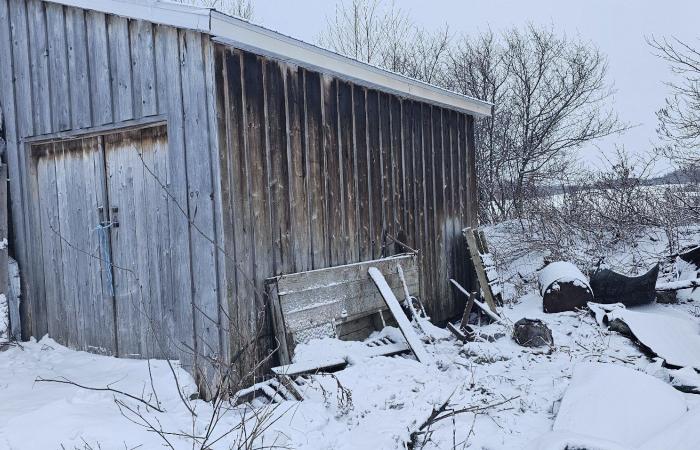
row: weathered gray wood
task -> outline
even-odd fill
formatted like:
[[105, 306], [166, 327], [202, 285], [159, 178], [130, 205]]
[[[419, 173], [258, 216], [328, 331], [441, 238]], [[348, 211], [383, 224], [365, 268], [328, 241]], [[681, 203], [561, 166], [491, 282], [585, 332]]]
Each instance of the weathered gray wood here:
[[[19, 144], [19, 139], [33, 134], [33, 112], [29, 61], [27, 13], [25, 1], [9, 0], [9, 24], [11, 48], [3, 59], [7, 61], [11, 54], [13, 75], [8, 80], [9, 86], [14, 85], [14, 93], [8, 98], [8, 126], [7, 131], [8, 161], [11, 183], [10, 197], [12, 204], [13, 229], [20, 244], [16, 248], [17, 259], [25, 274], [24, 281], [32, 278], [31, 271], [35, 265], [30, 263], [33, 253], [33, 243], [29, 238], [25, 205], [27, 201], [27, 193], [23, 188], [24, 170], [26, 166], [25, 156]], [[38, 333], [45, 329], [44, 314], [42, 314], [42, 302], [22, 302], [21, 307], [22, 322], [26, 325], [23, 330], [23, 338], [28, 339], [33, 331]], [[25, 282], [22, 289], [29, 298], [28, 286], [33, 286]], [[9, 107], [10, 102], [15, 104]]]
[[294, 256], [296, 252], [292, 247], [292, 243], [295, 225], [292, 218], [292, 199], [291, 184], [292, 178], [291, 155], [287, 125], [288, 119], [286, 109], [285, 68], [279, 63], [272, 62], [265, 67], [265, 150], [268, 156], [269, 179], [267, 188], [269, 192], [269, 212], [271, 224], [272, 244], [274, 252], [274, 270], [276, 274], [296, 272]]
[[52, 117], [52, 127], [54, 131], [71, 129], [71, 95], [70, 90], [66, 30], [64, 6], [52, 3], [46, 3], [46, 22], [48, 38], [48, 53], [50, 77], [50, 97]]
[[34, 107], [34, 126], [36, 133], [44, 134], [52, 132], [51, 108], [49, 81], [48, 57], [49, 53], [47, 40], [46, 17], [44, 7], [45, 3], [39, 0], [27, 0], [28, 16], [30, 21], [29, 32], [31, 74], [32, 84], [32, 103]]
[[325, 211], [328, 222], [327, 227], [329, 243], [329, 259], [330, 265], [339, 265], [345, 262], [342, 237], [343, 228], [341, 211], [340, 166], [340, 158], [338, 138], [337, 91], [333, 78], [326, 76], [321, 76], [321, 82], [323, 107], [322, 112], [323, 128], [324, 132], [323, 139], [323, 149], [326, 161], [324, 176], [326, 185]]
[[92, 125], [90, 98], [90, 88], [86, 24], [84, 10], [75, 8], [65, 8], [66, 41], [68, 64], [71, 120], [73, 129], [87, 128]]
[[128, 20], [124, 18], [111, 15], [107, 17], [107, 30], [109, 49], [110, 72], [112, 100], [112, 116], [114, 121], [119, 121], [128, 120], [134, 118], [133, 107], [133, 102], [131, 50], [129, 43], [129, 35]]
[[[244, 100], [246, 115], [246, 156], [247, 160], [246, 175], [249, 181], [249, 200], [252, 256], [254, 264], [250, 279], [253, 283], [249, 300], [253, 302], [251, 324], [254, 330], [251, 337], [259, 335], [261, 329], [269, 329], [269, 314], [261, 314], [266, 308], [263, 280], [264, 274], [273, 274], [274, 247], [269, 244], [273, 238], [270, 211], [271, 202], [269, 188], [271, 171], [268, 163], [269, 157], [265, 129], [265, 112], [267, 76], [266, 64], [274, 64], [253, 54], [245, 54], [243, 72], [245, 93]], [[268, 347], [272, 344], [261, 339], [257, 344], [255, 359], [259, 362], [266, 357]]]
[[[347, 357], [337, 357], [314, 361], [284, 365], [272, 369], [273, 373], [280, 375], [292, 376], [299, 375], [322, 372], [328, 372], [341, 369], [348, 365]], [[391, 356], [406, 352], [411, 348], [405, 343], [395, 343], [373, 347], [367, 351], [362, 353], [364, 357], [368, 357]]]
[[479, 284], [484, 295], [484, 298], [489, 306], [493, 313], [497, 313], [495, 301], [487, 275], [483, 265], [476, 238], [476, 230], [469, 228], [465, 228], [464, 234], [472, 263], [476, 272]]
[[385, 301], [392, 314], [396, 320], [401, 331], [409, 346], [419, 362], [427, 364], [432, 363], [432, 358], [426, 351], [422, 343], [416, 334], [410, 323], [403, 312], [395, 296], [386, 281], [381, 271], [375, 267], [370, 267], [368, 272]]
[[[7, 187], [7, 168], [6, 164], [0, 162], [0, 294], [2, 301], [7, 307], [0, 315], [0, 321], [4, 326], [3, 332], [0, 335], [0, 341], [4, 340], [7, 341], [11, 336], [11, 327], [9, 301], [10, 296], [9, 281], [8, 252], [9, 248], [8, 241], [8, 228]], [[5, 144], [1, 131], [0, 133], [0, 156], [5, 152]], [[2, 114], [0, 110], [0, 129], [2, 129]]]
[[131, 53], [131, 70], [133, 79], [134, 115], [136, 117], [155, 115], [158, 109], [157, 105], [154, 40], [153, 33], [153, 24], [139, 20], [129, 21], [129, 41]]
[[[480, 307], [480, 309], [495, 321], [505, 325], [504, 319], [501, 319], [497, 312], [494, 312], [490, 307], [483, 303], [475, 299], [473, 303]], [[462, 293], [466, 296], [471, 297], [467, 290], [456, 281], [453, 278], [449, 281]]]
[[469, 320], [470, 316], [476, 297], [476, 292], [471, 292], [470, 294], [464, 310], [460, 324], [460, 330], [465, 330], [468, 325]]
[[303, 112], [303, 77], [296, 66], [289, 66], [284, 68], [285, 82], [284, 108], [286, 117], [287, 153], [289, 172], [289, 191], [291, 223], [290, 236], [294, 271], [305, 271], [311, 269], [311, 242], [309, 234], [307, 177], [308, 173], [308, 168], [306, 164], [308, 157], [305, 146], [301, 123]]
[[331, 267], [297, 274], [283, 275], [278, 278], [278, 284], [281, 295], [285, 295], [289, 293], [300, 292], [309, 290], [322, 288], [334, 283], [343, 282], [347, 282], [366, 279], [366, 271], [370, 262], [382, 270], [389, 267], [397, 262], [406, 267], [405, 272], [412, 271], [412, 265], [405, 262], [415, 259], [415, 255], [398, 255], [392, 257], [380, 260], [374, 260], [334, 267]]
[[335, 329], [338, 324], [348, 324], [371, 316], [381, 310], [386, 309], [386, 305], [367, 275], [368, 268], [373, 265], [386, 272], [391, 288], [398, 294], [403, 293], [403, 286], [396, 270], [396, 264], [401, 263], [406, 269], [406, 276], [409, 281], [408, 288], [412, 295], [417, 295], [419, 288], [416, 255], [404, 255], [391, 258], [280, 276], [268, 281], [268, 289], [272, 303], [272, 316], [274, 321], [276, 337], [280, 344], [280, 361], [290, 361], [296, 343], [304, 342], [306, 338], [322, 334], [336, 336], [343, 338], [352, 338], [356, 329], [346, 328], [341, 335], [336, 334]]
[[86, 36], [88, 52], [88, 62], [90, 85], [90, 96], [92, 119], [93, 125], [103, 125], [111, 122], [113, 117], [112, 108], [112, 89], [110, 79], [109, 47], [108, 43], [106, 18], [104, 14], [94, 11], [86, 11]]
[[352, 122], [353, 113], [352, 88], [351, 84], [338, 81], [338, 119], [340, 154], [341, 192], [342, 192], [341, 203], [343, 222], [343, 238], [345, 242], [345, 263], [353, 263], [359, 260], [358, 234], [356, 220], [356, 200], [357, 196], [355, 182], [356, 175], [354, 161], [354, 152]]
[[270, 304], [272, 320], [275, 336], [275, 346], [278, 350], [278, 359], [283, 364], [288, 364], [291, 360], [291, 353], [290, 349], [293, 349], [293, 336], [288, 333], [281, 307], [278, 293], [276, 280], [274, 279], [267, 284], [266, 288]]
[[[67, 326], [63, 303], [57, 300], [63, 298], [63, 268], [62, 264], [60, 232], [58, 217], [59, 210], [56, 177], [56, 165], [54, 155], [49, 155], [44, 158], [40, 158], [37, 162], [37, 174], [38, 186], [37, 193], [41, 227], [40, 231], [42, 242], [42, 260], [44, 268], [45, 290], [47, 301], [48, 329], [49, 335], [60, 342], [66, 342], [67, 336], [64, 328]], [[53, 144], [47, 144], [43, 147], [53, 148]]]
[[225, 142], [224, 135], [220, 133], [220, 129], [225, 131], [225, 124], [220, 124], [218, 117], [217, 101], [220, 96], [216, 95], [217, 86], [223, 86], [223, 78], [216, 79], [215, 70], [215, 46], [206, 40], [203, 48], [206, 97], [208, 117], [209, 148], [210, 152], [211, 187], [213, 194], [213, 222], [215, 247], [216, 279], [217, 293], [216, 306], [218, 313], [218, 324], [220, 355], [220, 360], [228, 365], [231, 352], [230, 343], [228, 336], [231, 331], [228, 290], [230, 285], [227, 278], [226, 263], [227, 257], [233, 258], [235, 251], [231, 251], [230, 257], [227, 253], [224, 231], [223, 212], [224, 206], [222, 196], [222, 177], [219, 156], [222, 148], [220, 140]]
[[193, 374], [195, 344], [192, 293], [191, 262], [189, 229], [187, 176], [186, 167], [183, 109], [181, 83], [181, 61], [178, 31], [170, 27], [157, 26], [155, 31], [156, 75], [158, 82], [157, 90], [159, 113], [167, 115], [168, 125], [168, 195], [167, 210], [168, 214], [169, 259], [172, 281], [172, 301], [174, 330], [172, 345], [183, 366]]
[[[8, 0], [0, 0], [0, 55], [3, 55], [5, 63], [0, 65], [0, 109], [2, 109], [4, 138], [5, 142], [5, 161], [9, 164], [8, 171], [10, 176], [9, 193], [11, 199], [17, 199], [21, 197], [22, 193], [20, 189], [19, 168], [17, 164], [17, 132], [13, 72], [14, 61], [10, 56], [13, 48], [10, 12]], [[8, 205], [12, 212], [12, 225], [15, 230], [23, 223], [21, 203], [15, 200]], [[15, 241], [17, 242], [15, 249], [17, 257], [21, 258], [25, 251], [25, 245], [23, 240], [24, 230], [20, 229], [17, 233]], [[19, 323], [18, 319], [13, 323]]]
[[214, 226], [214, 219], [212, 175], [212, 166], [209, 154], [200, 150], [210, 143], [208, 119], [207, 95], [205, 87], [204, 45], [212, 45], [208, 42], [203, 44], [201, 33], [186, 31], [180, 36], [180, 55], [183, 61], [181, 69], [181, 77], [183, 89], [183, 108], [187, 113], [184, 120], [187, 176], [189, 201], [190, 243], [192, 263], [193, 297], [197, 361], [200, 366], [200, 386], [211, 385], [216, 382], [216, 373], [210, 362], [220, 355], [219, 328], [219, 299], [216, 264], [216, 236]]
[[308, 208], [310, 231], [309, 231], [312, 249], [312, 268], [316, 269], [328, 266], [328, 240], [326, 227], [327, 219], [325, 215], [325, 170], [324, 166], [325, 158], [323, 151], [323, 128], [321, 112], [322, 107], [321, 100], [320, 79], [318, 74], [310, 71], [304, 71], [304, 130], [307, 160], [309, 169], [307, 175]]

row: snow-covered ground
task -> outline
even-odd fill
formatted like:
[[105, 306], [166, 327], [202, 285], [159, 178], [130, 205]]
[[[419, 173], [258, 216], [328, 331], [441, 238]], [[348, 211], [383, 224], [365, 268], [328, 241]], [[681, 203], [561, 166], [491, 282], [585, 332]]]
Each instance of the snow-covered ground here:
[[[464, 345], [443, 329], [428, 328], [436, 339], [425, 346], [436, 362], [429, 366], [405, 357], [351, 358], [349, 367], [331, 376], [317, 376], [309, 386], [304, 402], [289, 402], [261, 411], [265, 437], [256, 441], [257, 446], [310, 449], [403, 449], [432, 413], [443, 405], [446, 412], [466, 410], [439, 420], [412, 439], [418, 449], [525, 449], [551, 430], [559, 407], [575, 370], [583, 363], [611, 364], [641, 371], [669, 383], [669, 371], [658, 361], [645, 356], [628, 338], [600, 326], [588, 312], [542, 313], [542, 299], [537, 292], [536, 273], [546, 255], [524, 253], [502, 266], [507, 281], [503, 287], [507, 305], [501, 310], [510, 325], [523, 317], [541, 319], [553, 332], [554, 346], [535, 349], [520, 347], [510, 338], [511, 327], [495, 323], [477, 328], [482, 338]], [[174, 373], [166, 362], [123, 360], [69, 350], [46, 338], [38, 342], [25, 343], [0, 353], [0, 449], [148, 449], [168, 447], [163, 437], [144, 426], [147, 420], [155, 429], [162, 430], [174, 449], [193, 449], [192, 440], [181, 435], [205, 435], [213, 410], [211, 404], [187, 398], [196, 390], [189, 376], [176, 368]], [[225, 409], [208, 441], [213, 449], [239, 448], [241, 429], [216, 440], [240, 423], [242, 413], [250, 417], [251, 410]], [[361, 355], [362, 343], [318, 340], [297, 348], [295, 361], [335, 355]], [[672, 315], [698, 324], [700, 320], [700, 298], [687, 294], [681, 304], [645, 306], [643, 310]], [[88, 390], [69, 384], [34, 381], [38, 378], [68, 380], [92, 388], [110, 388], [142, 398], [163, 411], [156, 411], [118, 392]], [[643, 266], [627, 247], [607, 256], [621, 267], [636, 263]], [[663, 242], [650, 239], [642, 244], [644, 255], [664, 256]], [[700, 407], [700, 399], [695, 394], [680, 394], [689, 409]], [[503, 230], [491, 229], [489, 235], [498, 253]], [[398, 339], [398, 329], [387, 328], [382, 333]], [[254, 420], [248, 420], [246, 432], [251, 434]], [[682, 419], [693, 425], [697, 415]], [[185, 400], [178, 394], [175, 373]], [[600, 449], [627, 448], [602, 445]], [[195, 408], [195, 419], [187, 408]], [[687, 266], [682, 275], [690, 276]]]

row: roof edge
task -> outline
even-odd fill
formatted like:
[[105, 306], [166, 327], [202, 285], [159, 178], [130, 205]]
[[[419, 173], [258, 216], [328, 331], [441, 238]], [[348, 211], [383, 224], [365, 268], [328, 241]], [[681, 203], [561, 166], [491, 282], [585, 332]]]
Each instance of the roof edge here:
[[320, 47], [225, 14], [212, 9], [211, 20], [211, 34], [215, 36], [223, 43], [264, 54], [279, 59], [347, 78], [355, 82], [408, 97], [459, 110], [480, 117], [491, 116], [493, 104], [456, 93], [437, 86], [380, 68]]
[[133, 0], [44, 0], [54, 3], [177, 27], [195, 30], [211, 35], [214, 39], [222, 43], [331, 74], [370, 87], [388, 91], [403, 96], [457, 110], [479, 117], [491, 117], [493, 107], [491, 103], [453, 92], [337, 53], [212, 9], [154, 0], [137, 2]]

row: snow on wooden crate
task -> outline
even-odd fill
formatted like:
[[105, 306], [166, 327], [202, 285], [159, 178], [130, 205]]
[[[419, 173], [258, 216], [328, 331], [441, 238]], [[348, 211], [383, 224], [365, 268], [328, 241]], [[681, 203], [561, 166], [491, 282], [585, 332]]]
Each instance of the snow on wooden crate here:
[[381, 325], [381, 318], [377, 318], [379, 312], [387, 311], [387, 306], [368, 274], [369, 267], [377, 267], [385, 277], [392, 290], [398, 298], [404, 298], [403, 287], [396, 268], [400, 264], [403, 269], [410, 295], [419, 297], [419, 273], [416, 254], [403, 254], [381, 259], [292, 274], [283, 275], [267, 280], [267, 288], [271, 305], [274, 330], [279, 344], [280, 364], [290, 364], [295, 346], [315, 338], [333, 337], [345, 340], [363, 339]]

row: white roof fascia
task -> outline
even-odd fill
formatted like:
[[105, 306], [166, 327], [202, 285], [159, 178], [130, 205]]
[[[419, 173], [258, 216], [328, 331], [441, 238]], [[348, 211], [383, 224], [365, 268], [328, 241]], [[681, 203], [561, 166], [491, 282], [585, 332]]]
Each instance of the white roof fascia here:
[[459, 110], [482, 117], [491, 115], [493, 104], [455, 93], [424, 82], [403, 76], [359, 61], [322, 48], [249, 23], [246, 21], [212, 10], [211, 21], [211, 34], [224, 43], [304, 66], [340, 76], [365, 85], [420, 100]]
[[211, 9], [176, 3], [153, 0], [143, 0], [139, 1], [129, 0], [44, 0], [49, 2], [126, 17], [175, 27], [195, 30], [206, 33], [210, 32]]
[[154, 0], [46, 0], [56, 3], [181, 28], [196, 30], [210, 35], [216, 40], [222, 43], [341, 77], [369, 87], [387, 91], [417, 100], [459, 110], [480, 117], [491, 116], [493, 107], [491, 103], [469, 97], [359, 61], [228, 15], [212, 9]]

